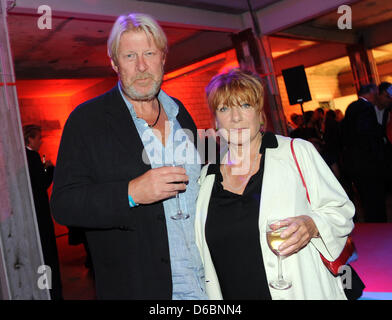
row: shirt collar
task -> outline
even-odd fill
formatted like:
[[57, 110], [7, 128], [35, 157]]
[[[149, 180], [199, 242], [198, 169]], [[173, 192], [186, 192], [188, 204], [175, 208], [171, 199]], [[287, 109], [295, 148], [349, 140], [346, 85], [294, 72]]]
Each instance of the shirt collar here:
[[274, 133], [267, 131], [264, 135], [262, 141], [262, 143], [260, 147], [260, 153], [263, 153], [267, 147], [273, 149], [278, 147], [278, 142], [276, 137]]
[[[278, 147], [278, 142], [276, 137], [274, 133], [268, 131], [264, 134], [260, 148], [260, 152], [261, 154], [265, 153], [266, 149], [273, 149]], [[220, 163], [219, 154], [217, 157], [217, 163], [215, 164], [210, 164], [208, 169], [207, 174], [216, 174], [221, 171], [220, 170]]]
[[[169, 120], [175, 119], [178, 114], [179, 110], [179, 108], [177, 104], [174, 100], [161, 89], [158, 94], [158, 98]], [[121, 85], [119, 80], [118, 82], [118, 88], [123, 99], [127, 107], [130, 112], [133, 119], [139, 119], [137, 116], [132, 104], [125, 96], [125, 95], [122, 90]]]

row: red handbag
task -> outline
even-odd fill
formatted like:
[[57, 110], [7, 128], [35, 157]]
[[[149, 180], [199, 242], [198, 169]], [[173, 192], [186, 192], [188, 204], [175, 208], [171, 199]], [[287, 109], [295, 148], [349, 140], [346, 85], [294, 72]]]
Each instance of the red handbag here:
[[[339, 275], [339, 269], [342, 265], [346, 265], [351, 257], [356, 251], [351, 235], [349, 235], [347, 239], [346, 243], [341, 253], [337, 259], [333, 261], [327, 260], [320, 252], [320, 256], [324, 264], [333, 275], [335, 276]], [[293, 144], [294, 138], [291, 141], [291, 151], [298, 170], [304, 187], [306, 191], [307, 199], [310, 205], [310, 200], [307, 187], [299, 165], [294, 151]]]

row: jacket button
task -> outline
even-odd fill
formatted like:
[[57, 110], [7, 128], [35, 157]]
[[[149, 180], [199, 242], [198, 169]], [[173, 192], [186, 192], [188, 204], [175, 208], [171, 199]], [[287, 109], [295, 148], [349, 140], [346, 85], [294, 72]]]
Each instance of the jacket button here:
[[162, 257], [161, 260], [162, 263], [168, 264], [169, 262], [169, 260], [165, 258]]
[[157, 220], [162, 221], [164, 221], [164, 215], [158, 215], [157, 218]]

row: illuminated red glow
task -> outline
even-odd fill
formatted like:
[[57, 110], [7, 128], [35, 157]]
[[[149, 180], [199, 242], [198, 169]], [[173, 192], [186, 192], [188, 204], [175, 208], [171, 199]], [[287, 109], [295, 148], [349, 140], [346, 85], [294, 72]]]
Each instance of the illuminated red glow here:
[[[43, 144], [39, 152], [55, 163], [63, 126], [69, 115], [76, 106], [85, 101], [101, 94], [113, 87], [118, 82], [116, 78], [108, 79], [95, 78], [91, 79], [61, 79], [39, 80], [17, 80], [16, 85], [19, 101], [22, 124], [35, 123], [43, 126]], [[168, 94], [181, 100], [195, 121], [198, 128], [210, 128], [212, 124], [210, 115], [205, 98], [204, 88], [215, 74], [226, 71], [230, 68], [238, 66], [234, 50], [230, 50], [169, 73], [165, 75], [162, 87]]]
[[351, 263], [351, 264], [364, 282], [366, 286], [365, 291], [370, 292], [392, 292], [392, 223], [357, 223], [353, 233], [353, 237], [358, 253], [358, 261]]

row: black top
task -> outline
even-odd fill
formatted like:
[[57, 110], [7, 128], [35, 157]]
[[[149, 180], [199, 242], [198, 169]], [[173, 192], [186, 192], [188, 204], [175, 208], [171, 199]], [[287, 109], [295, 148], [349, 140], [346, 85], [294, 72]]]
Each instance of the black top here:
[[207, 174], [215, 174], [215, 181], [212, 192], [205, 229], [206, 239], [217, 274], [224, 299], [270, 300], [271, 298], [265, 272], [260, 243], [260, 232], [258, 224], [260, 199], [264, 167], [264, 154], [266, 148], [275, 148], [279, 145], [274, 134], [268, 132], [264, 135], [260, 149], [261, 157], [259, 171], [251, 177], [242, 195], [238, 195], [224, 189], [221, 183], [223, 179], [220, 170], [220, 164], [210, 164]]

